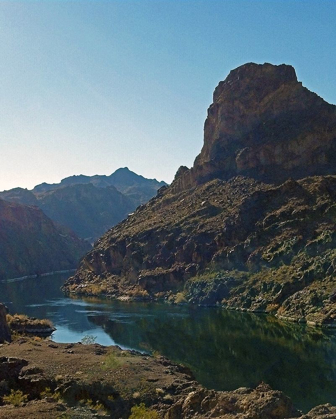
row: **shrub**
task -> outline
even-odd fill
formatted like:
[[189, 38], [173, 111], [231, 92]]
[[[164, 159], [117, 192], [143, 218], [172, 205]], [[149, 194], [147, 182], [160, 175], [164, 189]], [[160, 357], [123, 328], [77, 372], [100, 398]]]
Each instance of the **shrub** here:
[[122, 360], [118, 359], [118, 357], [113, 353], [107, 354], [104, 360], [104, 364], [103, 362], [102, 367], [103, 370], [107, 370], [114, 369], [118, 367], [123, 363]]
[[40, 394], [40, 397], [43, 398], [51, 398], [55, 400], [55, 401], [59, 401], [63, 399], [62, 398], [61, 393], [57, 391], [57, 392], [51, 390], [50, 387], [46, 387]]
[[96, 336], [90, 335], [86, 335], [81, 339], [81, 343], [85, 345], [87, 345], [94, 344], [97, 338]]
[[154, 410], [146, 407], [144, 403], [139, 404], [141, 405], [137, 405], [131, 408], [131, 414], [129, 418], [130, 419], [159, 419], [158, 413]]
[[20, 390], [15, 391], [15, 390], [12, 389], [10, 394], [8, 396], [4, 396], [3, 398], [3, 402], [7, 404], [10, 404], [17, 407], [21, 405], [23, 403], [27, 402], [28, 396], [23, 394], [24, 393]]

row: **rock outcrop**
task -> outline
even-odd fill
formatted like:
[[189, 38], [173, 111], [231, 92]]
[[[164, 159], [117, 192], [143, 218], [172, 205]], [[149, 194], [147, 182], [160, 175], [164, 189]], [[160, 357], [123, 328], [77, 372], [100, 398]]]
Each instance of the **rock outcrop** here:
[[6, 316], [7, 313], [6, 308], [3, 304], [0, 303], [0, 343], [2, 343], [6, 341], [9, 342], [11, 341], [11, 334], [7, 323]]
[[44, 319], [40, 319], [29, 317], [25, 315], [14, 314], [14, 315], [9, 314], [7, 317], [7, 323], [10, 331], [16, 334], [30, 335], [46, 337], [49, 336], [56, 330], [51, 321]]
[[64, 288], [65, 292], [90, 295], [102, 294], [117, 298], [135, 298], [164, 299], [202, 304], [219, 304], [229, 308], [271, 312], [283, 317], [315, 324], [334, 325], [336, 318], [335, 278], [336, 234], [335, 226], [336, 172], [336, 108], [309, 91], [298, 82], [293, 67], [247, 64], [231, 72], [227, 79], [216, 88], [205, 126], [204, 146], [192, 169], [181, 167], [170, 187], [159, 190], [157, 196], [99, 239], [93, 249], [83, 260], [75, 276], [69, 279]]
[[248, 176], [269, 183], [279, 184], [290, 178], [298, 179], [313, 175], [335, 174], [336, 154], [336, 107], [327, 103], [321, 98], [304, 87], [297, 80], [294, 68], [287, 65], [276, 66], [269, 64], [261, 65], [250, 63], [231, 71], [227, 78], [218, 84], [213, 96], [213, 104], [209, 107], [204, 129], [204, 145], [192, 168], [180, 174], [173, 184], [174, 190], [181, 191], [216, 178], [227, 180], [238, 175]]
[[87, 242], [78, 238], [75, 234], [64, 227], [57, 226], [37, 207], [21, 205], [0, 200], [0, 279], [6, 279], [63, 270], [67, 270], [75, 268], [78, 263], [80, 258], [89, 250], [90, 246]]

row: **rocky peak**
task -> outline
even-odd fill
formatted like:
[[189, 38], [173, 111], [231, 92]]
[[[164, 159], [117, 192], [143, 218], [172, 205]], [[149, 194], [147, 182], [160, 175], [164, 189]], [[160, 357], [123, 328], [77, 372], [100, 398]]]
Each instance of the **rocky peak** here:
[[173, 183], [173, 190], [181, 191], [216, 178], [227, 180], [238, 175], [248, 176], [270, 183], [280, 183], [291, 177], [297, 179], [312, 175], [335, 174], [336, 160], [336, 107], [327, 103], [321, 98], [304, 87], [297, 79], [294, 68], [288, 65], [277, 65], [248, 63], [231, 71], [227, 78], [218, 85], [214, 92], [213, 103], [209, 108], [204, 127], [204, 145], [192, 168], [179, 174]]
[[255, 89], [256, 96], [255, 99], [260, 101], [266, 95], [273, 91], [275, 91], [285, 84], [296, 83], [297, 81], [295, 70], [292, 66], [283, 64], [281, 65], [274, 65], [267, 63], [262, 65], [253, 63], [248, 63], [231, 71], [225, 80], [220, 82], [214, 91], [213, 102], [218, 101], [221, 95], [236, 95], [239, 100], [244, 100], [248, 99], [248, 95], [242, 95], [242, 93], [247, 93], [246, 90]]

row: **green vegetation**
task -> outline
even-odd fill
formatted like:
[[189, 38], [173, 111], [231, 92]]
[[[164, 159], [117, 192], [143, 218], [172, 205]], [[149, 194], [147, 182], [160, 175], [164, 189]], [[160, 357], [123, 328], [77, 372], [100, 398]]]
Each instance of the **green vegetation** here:
[[122, 360], [116, 355], [112, 352], [110, 354], [106, 355], [103, 363], [101, 367], [104, 370], [108, 370], [115, 369], [122, 365], [125, 362]]
[[129, 418], [130, 419], [159, 419], [159, 415], [158, 414], [155, 410], [147, 408], [144, 403], [139, 404], [141, 405], [137, 405], [131, 408], [131, 414]]
[[105, 410], [105, 409], [104, 405], [97, 400], [96, 402], [89, 398], [89, 399], [81, 401], [84, 403], [82, 404], [86, 404], [90, 409], [97, 411], [101, 411]]
[[51, 398], [55, 400], [55, 401], [59, 401], [63, 399], [62, 398], [61, 393], [57, 391], [58, 392], [52, 391], [50, 387], [46, 387], [40, 394], [41, 399], [46, 398]]
[[6, 404], [10, 404], [16, 407], [20, 406], [22, 403], [26, 403], [28, 399], [28, 396], [24, 394], [23, 393], [21, 390], [14, 390], [12, 389], [10, 394], [8, 396], [4, 396], [3, 398], [3, 402]]
[[95, 344], [94, 343], [96, 342], [97, 336], [90, 335], [86, 335], [81, 339], [81, 343], [85, 345]]

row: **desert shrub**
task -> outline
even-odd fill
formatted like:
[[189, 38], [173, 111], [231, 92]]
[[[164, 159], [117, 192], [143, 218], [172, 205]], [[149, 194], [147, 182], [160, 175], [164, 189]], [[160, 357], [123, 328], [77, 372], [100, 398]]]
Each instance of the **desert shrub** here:
[[144, 403], [139, 404], [141, 405], [137, 405], [131, 408], [131, 414], [129, 418], [130, 419], [159, 419], [158, 413], [154, 410], [146, 407]]
[[46, 387], [40, 394], [41, 399], [42, 398], [49, 397], [53, 397], [54, 393], [51, 391], [50, 387]]
[[45, 398], [51, 398], [55, 400], [56, 401], [60, 401], [62, 398], [61, 393], [57, 391], [57, 392], [51, 390], [50, 387], [46, 387], [42, 392], [41, 390], [40, 396], [42, 399]]
[[81, 339], [81, 343], [85, 345], [87, 345], [94, 344], [97, 338], [96, 336], [90, 335], [86, 335]]
[[94, 410], [102, 410], [104, 409], [104, 405], [98, 401], [95, 402], [90, 398], [86, 400], [85, 403], [88, 407]]
[[186, 303], [187, 301], [184, 293], [182, 292], [180, 292], [176, 294], [175, 299], [175, 303], [177, 304]]
[[122, 364], [122, 360], [118, 359], [118, 357], [113, 353], [107, 354], [102, 365], [102, 369], [104, 370], [108, 370], [117, 368], [118, 367]]
[[21, 405], [21, 403], [23, 403], [27, 402], [28, 396], [24, 394], [23, 393], [21, 390], [16, 390], [16, 391], [12, 389], [10, 394], [8, 396], [4, 396], [3, 398], [3, 402], [6, 404], [10, 404], [17, 407]]

